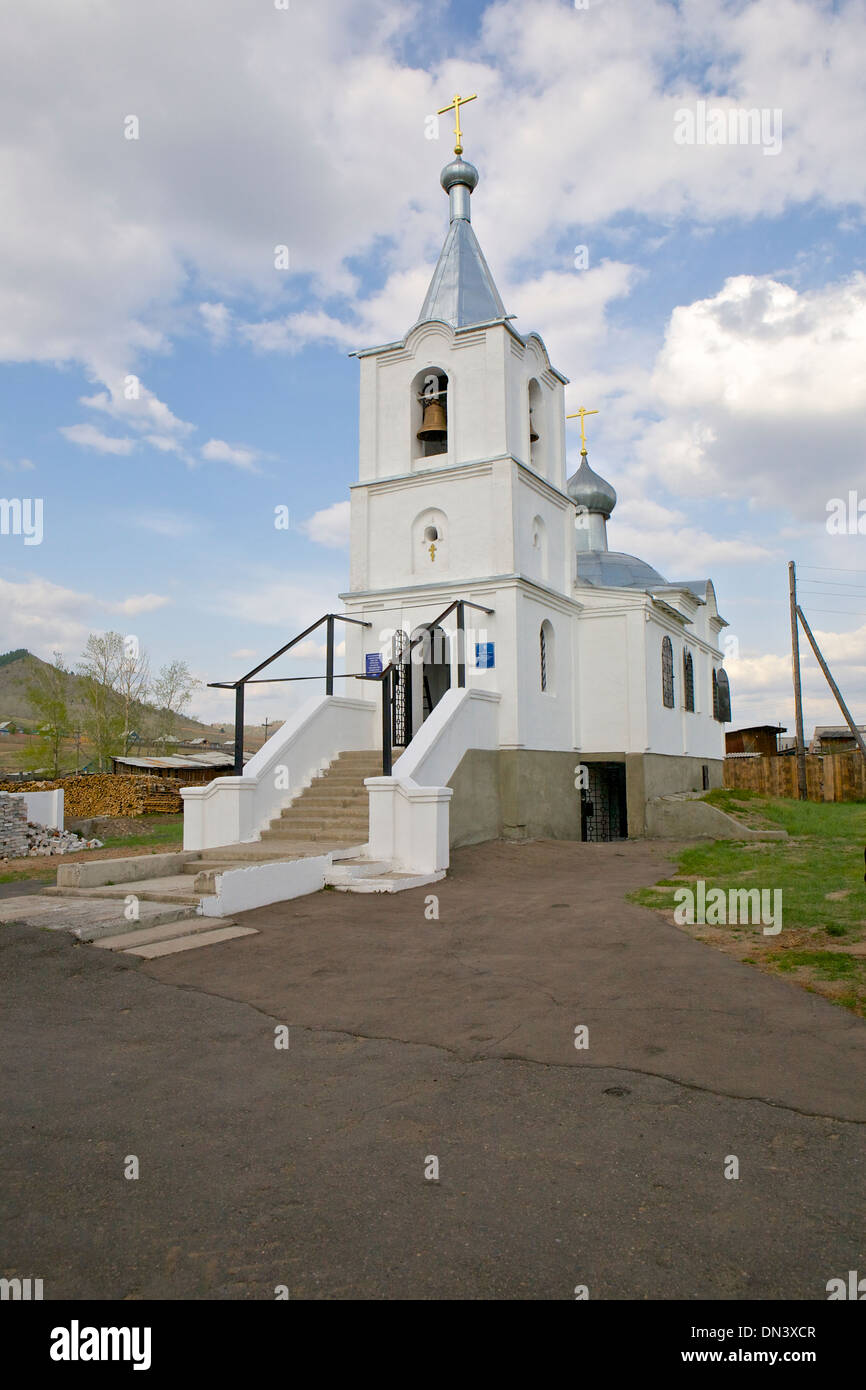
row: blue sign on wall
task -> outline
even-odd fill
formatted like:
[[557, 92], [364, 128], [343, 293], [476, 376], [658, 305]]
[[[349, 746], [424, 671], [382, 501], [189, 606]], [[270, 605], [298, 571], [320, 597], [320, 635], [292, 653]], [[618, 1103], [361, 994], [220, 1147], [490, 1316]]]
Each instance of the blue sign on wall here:
[[493, 642], [475, 643], [476, 667], [480, 669], [493, 669], [495, 665], [495, 645]]
[[365, 656], [365, 667], [367, 676], [381, 676], [382, 672], [382, 658], [380, 654], [376, 653], [367, 653]]

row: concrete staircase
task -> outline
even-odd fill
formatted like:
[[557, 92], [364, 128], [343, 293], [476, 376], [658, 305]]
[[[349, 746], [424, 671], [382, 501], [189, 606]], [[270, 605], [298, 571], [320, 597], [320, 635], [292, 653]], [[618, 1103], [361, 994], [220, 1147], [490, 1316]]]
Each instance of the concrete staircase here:
[[[369, 835], [369, 800], [364, 779], [381, 774], [381, 754], [376, 752], [343, 752], [262, 832], [260, 840], [197, 851], [180, 851], [58, 866], [58, 884], [28, 897], [0, 903], [0, 921], [24, 921], [70, 932], [81, 941], [107, 949], [149, 958], [211, 945], [256, 931], [233, 923], [229, 914], [263, 904], [256, 900], [257, 883], [282, 865], [290, 876], [303, 868], [304, 861], [311, 861], [310, 885], [318, 874], [317, 885], [279, 889], [288, 898], [325, 887], [360, 893], [393, 893], [439, 881], [446, 871], [423, 875], [400, 872], [391, 865], [364, 857]], [[238, 869], [253, 873], [227, 912], [211, 906], [220, 892], [221, 876]]]
[[369, 800], [363, 779], [381, 774], [381, 754], [376, 752], [345, 752], [338, 755], [324, 774], [317, 778], [262, 832], [261, 842], [273, 848], [279, 842], [307, 847], [312, 845], [339, 849], [364, 845], [368, 840]]

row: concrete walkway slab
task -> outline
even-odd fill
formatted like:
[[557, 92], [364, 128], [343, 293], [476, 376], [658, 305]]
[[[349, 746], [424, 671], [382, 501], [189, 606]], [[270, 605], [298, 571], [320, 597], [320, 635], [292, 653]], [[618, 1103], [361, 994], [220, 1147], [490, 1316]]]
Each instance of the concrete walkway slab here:
[[154, 959], [198, 949], [237, 938], [258, 934], [254, 928], [233, 925], [207, 931], [200, 931], [194, 934], [177, 936], [173, 939], [123, 948], [124, 954], [135, 955], [147, 959]]

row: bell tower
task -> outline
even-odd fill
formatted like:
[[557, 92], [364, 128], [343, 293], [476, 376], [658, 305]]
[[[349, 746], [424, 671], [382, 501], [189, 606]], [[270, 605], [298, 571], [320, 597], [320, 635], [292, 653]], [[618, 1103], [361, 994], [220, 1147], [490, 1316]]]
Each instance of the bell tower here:
[[[516, 690], [523, 606], [570, 601], [574, 574], [574, 504], [566, 490], [564, 391], [567, 379], [553, 367], [539, 335], [521, 336], [508, 313], [471, 223], [471, 201], [479, 182], [478, 169], [463, 156], [460, 107], [473, 98], [455, 97], [455, 151], [439, 177], [449, 206], [448, 229], [416, 322], [397, 341], [355, 352], [360, 364], [359, 480], [351, 491], [350, 590], [342, 595], [348, 613], [369, 623], [374, 631], [410, 634], [461, 598], [495, 613], [484, 636], [470, 642], [468, 664], [472, 667], [476, 641], [497, 643], [503, 665], [490, 663], [482, 678], [489, 689]], [[347, 668], [361, 672], [372, 647], [383, 647], [354, 627], [347, 634]], [[506, 649], [514, 669], [504, 669]], [[534, 606], [528, 623], [537, 627]]]

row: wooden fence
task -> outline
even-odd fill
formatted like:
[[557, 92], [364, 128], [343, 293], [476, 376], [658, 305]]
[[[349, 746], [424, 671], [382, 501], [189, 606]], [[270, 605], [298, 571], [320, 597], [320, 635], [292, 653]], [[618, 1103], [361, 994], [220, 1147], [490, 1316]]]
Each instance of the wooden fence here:
[[[838, 754], [806, 757], [807, 796], [811, 801], [849, 801], [866, 800], [866, 762], [859, 751]], [[725, 758], [723, 781], [724, 787], [751, 790], [764, 795], [798, 799], [796, 756], [774, 756], [762, 755], [754, 758]]]

